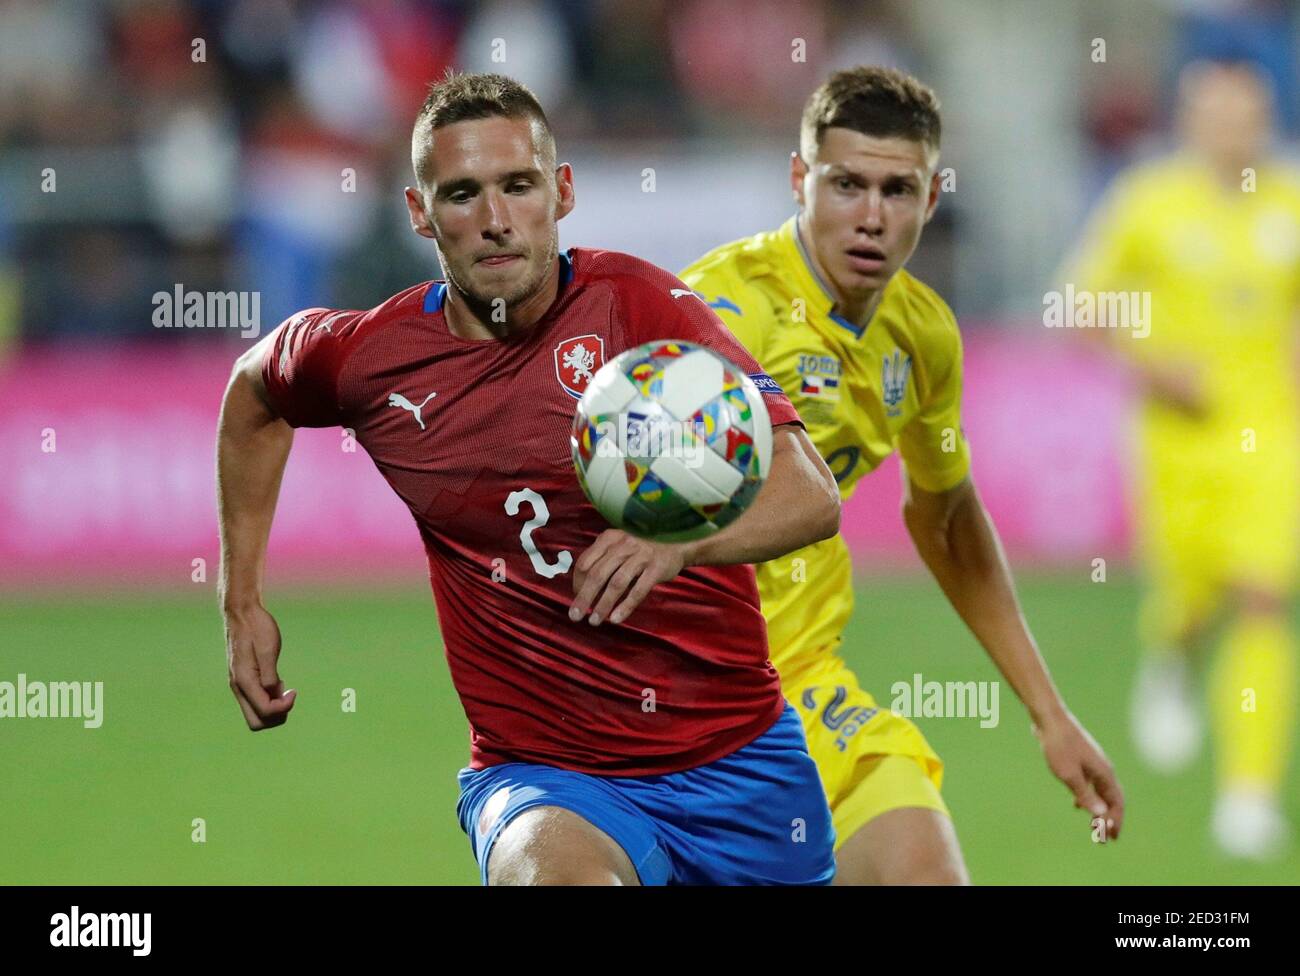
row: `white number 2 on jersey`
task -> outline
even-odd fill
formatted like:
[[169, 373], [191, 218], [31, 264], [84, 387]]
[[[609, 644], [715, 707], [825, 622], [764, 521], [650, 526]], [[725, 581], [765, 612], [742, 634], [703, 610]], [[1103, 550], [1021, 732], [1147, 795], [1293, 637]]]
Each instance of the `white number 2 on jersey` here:
[[573, 559], [572, 555], [567, 549], [559, 552], [555, 563], [548, 563], [539, 551], [532, 537], [533, 530], [546, 525], [549, 518], [549, 510], [542, 496], [529, 487], [511, 492], [505, 502], [505, 509], [508, 515], [513, 517], [518, 514], [521, 503], [528, 502], [532, 507], [534, 514], [524, 525], [520, 532], [520, 540], [524, 550], [528, 554], [534, 569], [539, 575], [549, 579], [566, 572], [570, 569]]

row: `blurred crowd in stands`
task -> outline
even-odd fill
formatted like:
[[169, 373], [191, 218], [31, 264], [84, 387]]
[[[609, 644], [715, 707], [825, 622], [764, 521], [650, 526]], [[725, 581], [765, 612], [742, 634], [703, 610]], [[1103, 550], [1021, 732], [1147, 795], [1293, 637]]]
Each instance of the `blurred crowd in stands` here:
[[[546, 107], [561, 145], [682, 142], [743, 147], [749, 139], [788, 139], [807, 91], [791, 86], [781, 68], [794, 38], [805, 40], [805, 57], [819, 73], [847, 63], [882, 62], [926, 73], [924, 23], [908, 0], [366, 0], [0, 0], [0, 342], [78, 337], [150, 338], [150, 295], [178, 284], [197, 291], [257, 288], [266, 329], [297, 308], [329, 304], [364, 307], [418, 280], [439, 276], [428, 249], [406, 231], [399, 189], [409, 181], [409, 130], [428, 86], [449, 68], [502, 71], [530, 83]], [[1158, 124], [1158, 79], [1154, 75], [1113, 79], [1110, 87], [1082, 93], [1079, 118], [1093, 145], [1117, 159]], [[1264, 14], [1284, 17], [1287, 5], [1264, 3]]]

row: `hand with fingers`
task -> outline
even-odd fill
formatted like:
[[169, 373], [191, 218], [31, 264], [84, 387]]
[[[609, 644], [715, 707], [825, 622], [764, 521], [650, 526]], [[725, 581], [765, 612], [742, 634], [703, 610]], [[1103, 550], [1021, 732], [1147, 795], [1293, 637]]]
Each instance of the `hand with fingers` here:
[[613, 624], [623, 623], [656, 584], [675, 578], [686, 565], [687, 548], [684, 544], [660, 543], [637, 537], [618, 529], [606, 529], [573, 565], [575, 598], [569, 612], [570, 620], [577, 622], [589, 613], [588, 622], [595, 627], [607, 619]]
[[1118, 838], [1124, 818], [1124, 795], [1112, 765], [1098, 744], [1068, 711], [1057, 717], [1034, 727], [1050, 769], [1073, 793], [1076, 807], [1089, 811], [1095, 823], [1099, 819], [1105, 822], [1107, 840]]
[[296, 690], [285, 691], [278, 675], [277, 665], [282, 639], [276, 621], [264, 607], [258, 605], [245, 610], [225, 612], [229, 684], [250, 729], [256, 732], [284, 724], [296, 700]]

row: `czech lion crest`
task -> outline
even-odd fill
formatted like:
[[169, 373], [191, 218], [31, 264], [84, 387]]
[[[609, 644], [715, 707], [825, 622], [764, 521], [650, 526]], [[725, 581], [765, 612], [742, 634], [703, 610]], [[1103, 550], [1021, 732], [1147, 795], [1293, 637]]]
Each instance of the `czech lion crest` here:
[[559, 343], [554, 350], [555, 372], [561, 385], [574, 399], [580, 399], [588, 384], [604, 363], [603, 339], [594, 333], [566, 339]]

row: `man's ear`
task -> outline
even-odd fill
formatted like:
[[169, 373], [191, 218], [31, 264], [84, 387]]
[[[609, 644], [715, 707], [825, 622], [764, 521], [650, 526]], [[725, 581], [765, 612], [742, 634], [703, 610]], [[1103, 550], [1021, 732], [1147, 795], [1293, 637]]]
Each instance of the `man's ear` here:
[[406, 187], [404, 194], [413, 231], [421, 236], [432, 239], [434, 236], [429, 218], [426, 214], [422, 197], [418, 191], [410, 187]]
[[556, 167], [555, 175], [557, 195], [556, 216], [557, 221], [573, 211], [576, 201], [573, 183], [573, 174], [571, 164], [563, 163]]
[[794, 199], [801, 209], [805, 204], [804, 180], [808, 173], [809, 168], [798, 151], [791, 152], [790, 171], [791, 188]]
[[940, 197], [942, 181], [942, 175], [940, 171], [936, 169], [931, 178], [929, 189], [929, 196], [925, 218], [925, 222], [929, 222], [935, 212]]

